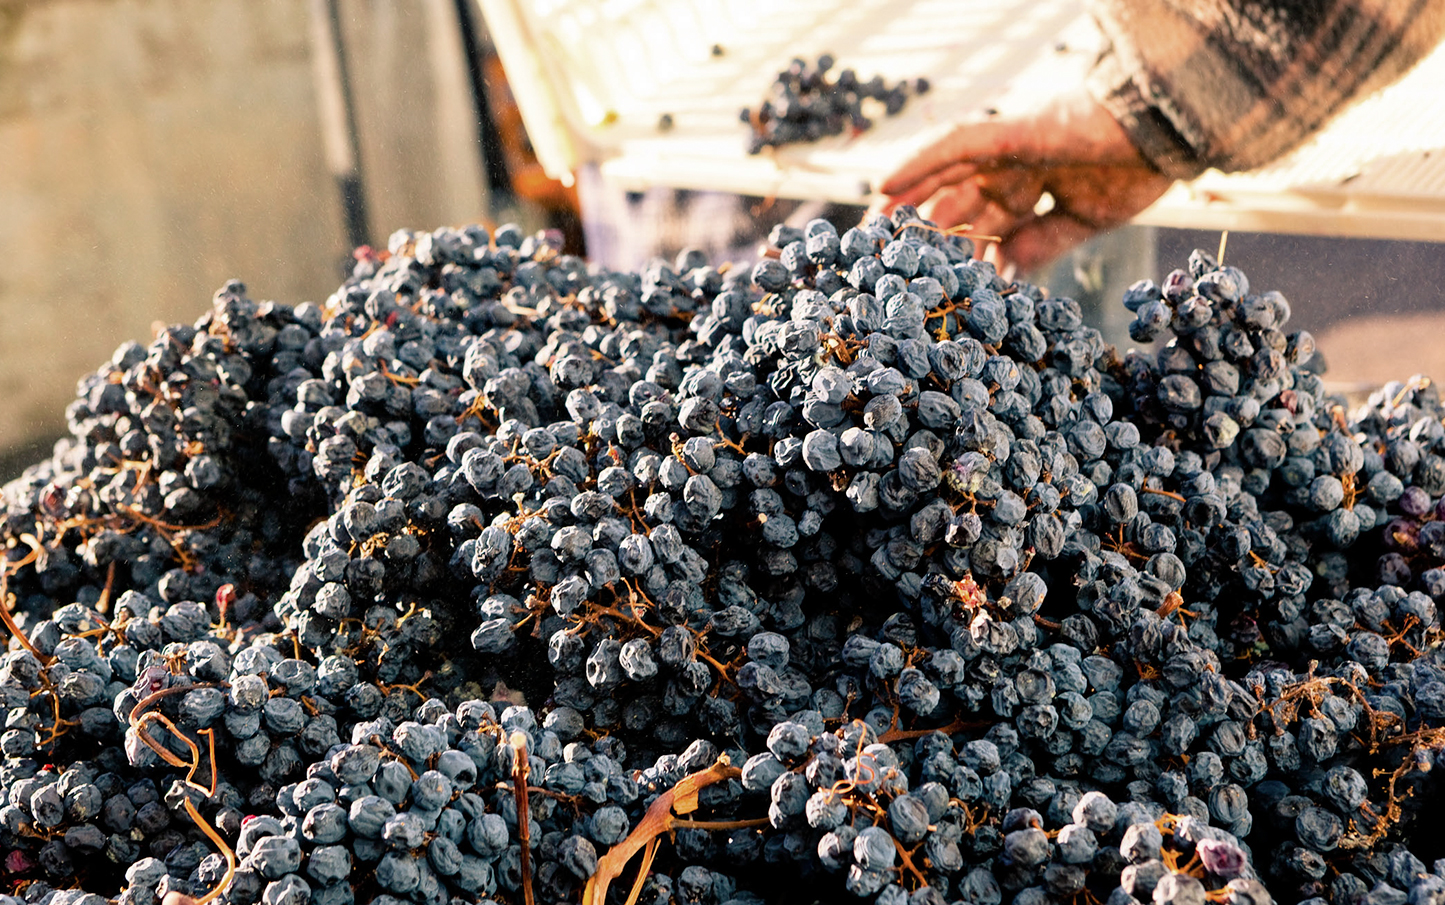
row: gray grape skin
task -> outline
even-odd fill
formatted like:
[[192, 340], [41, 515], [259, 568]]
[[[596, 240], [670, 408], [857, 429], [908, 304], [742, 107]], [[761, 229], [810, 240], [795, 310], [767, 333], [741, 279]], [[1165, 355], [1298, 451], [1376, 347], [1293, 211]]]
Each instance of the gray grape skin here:
[[[366, 257], [327, 308], [257, 305], [228, 283], [203, 327], [174, 327], [150, 347], [124, 346], [70, 410], [77, 440], [6, 490], [4, 528], [11, 536], [51, 518], [139, 511], [163, 522], [221, 520], [186, 536], [203, 570], [178, 569], [177, 548], [149, 521], [75, 538], [13, 576], [23, 625], [45, 660], [13, 651], [0, 674], [7, 709], [0, 835], [28, 871], [151, 895], [166, 873], [92, 871], [89, 855], [167, 858], [169, 889], [201, 895], [224, 868], [206, 838], [177, 815], [179, 776], [142, 744], [118, 741], [129, 712], [153, 690], [201, 685], [151, 704], [187, 732], [216, 729], [223, 782], [204, 816], [244, 846], [236, 894], [343, 901], [341, 871], [380, 869], [397, 895], [510, 894], [519, 874], [509, 752], [496, 733], [525, 732], [536, 782], [582, 807], [544, 805], [532, 826], [534, 878], [544, 900], [571, 901], [598, 856], [638, 822], [650, 797], [726, 751], [745, 776], [705, 792], [703, 805], [724, 819], [762, 814], [778, 786], [775, 830], [680, 837], [668, 888], [750, 891], [756, 881], [727, 858], [796, 865], [893, 905], [893, 839], [928, 853], [926, 898], [945, 888], [1061, 895], [1082, 883], [1156, 889], [1155, 863], [1126, 872], [1119, 846], [1147, 855], [1160, 808], [1191, 816], [1165, 843], [1183, 856], [1200, 839], [1249, 841], [1285, 799], [1294, 810], [1265, 879], [1289, 898], [1378, 790], [1372, 761], [1348, 740], [1362, 718], [1353, 696], [1330, 691], [1279, 735], [1266, 709], [1307, 676], [1277, 663], [1315, 658], [1321, 676], [1363, 688], [1360, 666], [1396, 677], [1373, 698], [1431, 729], [1445, 714], [1445, 689], [1424, 639], [1438, 624], [1445, 460], [1437, 394], [1418, 382], [1387, 387], [1342, 429], [1308, 364], [1314, 341], [1282, 332], [1289, 304], [1200, 255], [1162, 287], [1135, 286], [1125, 298], [1146, 331], [1176, 333], [1158, 355], [1127, 354], [1117, 365], [1071, 303], [1001, 279], [905, 210], [843, 233], [821, 220], [778, 238], [789, 262], [720, 273], [694, 253], [634, 275], [588, 273], [544, 239], [453, 230], [403, 236], [390, 263]], [[542, 670], [536, 711], [467, 700], [468, 674], [518, 680]], [[154, 374], [214, 375], [218, 392], [183, 388], [179, 427], [155, 405]], [[903, 725], [931, 728], [980, 712], [991, 729], [878, 744], [898, 704]], [[893, 806], [862, 847], [843, 781], [857, 782]], [[1085, 776], [1110, 802], [1087, 866], [1078, 807]], [[117, 455], [152, 463], [156, 493], [100, 470]], [[1433, 881], [1401, 854], [1387, 882], [1427, 896]], [[647, 596], [646, 616], [596, 619], [598, 606]], [[106, 635], [95, 609], [109, 563], [119, 562]], [[1329, 895], [1352, 896], [1363, 869], [1347, 865]], [[44, 846], [16, 831], [31, 819], [56, 831]], [[1030, 821], [1071, 830], [1046, 850]], [[973, 830], [955, 799], [1000, 821]], [[968, 313], [928, 316], [949, 298], [971, 298]], [[69, 729], [53, 738], [48, 681]], [[1159, 757], [1188, 755], [1183, 772], [1158, 770]], [[1187, 615], [1161, 617], [1177, 592]], [[1262, 642], [1281, 660], [1251, 664]]]
[[[758, 154], [765, 148], [839, 135], [849, 130], [854, 135], [872, 128], [873, 122], [863, 111], [862, 102], [870, 99], [881, 103], [888, 117], [901, 112], [911, 94], [924, 94], [931, 88], [928, 79], [920, 78], [887, 87], [880, 76], [863, 83], [851, 69], [840, 70], [835, 77], [829, 74], [835, 64], [831, 55], [823, 54], [814, 65], [797, 58], [775, 78], [769, 96], [756, 110], [745, 108], [738, 113], [740, 121], [753, 127], [747, 147], [750, 154]], [[840, 263], [846, 265], [877, 248], [865, 241], [842, 242], [835, 230], [774, 234], [769, 241], [781, 248], [798, 240], [808, 262], [821, 267]]]

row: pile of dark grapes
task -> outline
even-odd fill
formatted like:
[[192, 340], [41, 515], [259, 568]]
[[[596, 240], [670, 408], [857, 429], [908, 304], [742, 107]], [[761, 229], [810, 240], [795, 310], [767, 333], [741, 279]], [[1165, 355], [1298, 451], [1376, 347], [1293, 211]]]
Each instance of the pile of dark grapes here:
[[752, 129], [748, 144], [749, 154], [759, 154], [764, 148], [811, 141], [847, 133], [856, 135], [871, 128], [874, 122], [865, 112], [865, 102], [874, 101], [887, 117], [901, 112], [910, 96], [923, 94], [930, 90], [929, 80], [921, 77], [910, 82], [902, 81], [890, 87], [880, 75], [863, 82], [851, 67], [831, 75], [835, 62], [831, 55], [823, 54], [811, 67], [804, 59], [794, 59], [786, 70], [780, 71], [771, 88], [769, 97], [755, 110], [744, 107], [738, 117]]
[[756, 267], [713, 267], [695, 251], [637, 273], [606, 272], [562, 252], [556, 235], [474, 227], [394, 235], [387, 251], [359, 250], [352, 275], [323, 305], [258, 302], [228, 282], [201, 319], [122, 348], [79, 386], [66, 441], [2, 490], [0, 580], [9, 649], [0, 658], [0, 905], [440, 903], [718, 905], [866, 900], [881, 905], [1270, 905], [1435, 905], [1445, 896], [1445, 854], [1423, 815], [1442, 798], [1434, 764], [1445, 750], [1445, 658], [1438, 606], [1445, 588], [1445, 411], [1427, 379], [1389, 385], [1353, 411], [1323, 391], [1309, 334], [1285, 332], [1290, 304], [1200, 251], [1159, 286], [1143, 280], [1125, 294], [1138, 342], [1167, 338], [1157, 352], [1118, 352], [1084, 323], [1077, 303], [1001, 277], [967, 245], [904, 208], [840, 232], [826, 221], [777, 228]]

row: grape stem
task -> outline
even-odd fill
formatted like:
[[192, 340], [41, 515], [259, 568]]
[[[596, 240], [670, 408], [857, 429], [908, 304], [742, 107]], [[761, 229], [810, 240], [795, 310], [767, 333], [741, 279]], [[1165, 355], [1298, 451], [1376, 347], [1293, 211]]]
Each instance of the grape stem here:
[[654, 837], [647, 845], [637, 876], [627, 898], [625, 905], [635, 905], [639, 899], [656, 853], [661, 841], [659, 837]]
[[182, 799], [183, 806], [192, 820], [222, 853], [227, 863], [227, 870], [220, 883], [213, 889], [198, 899], [176, 891], [168, 892], [163, 900], [162, 905], [207, 905], [219, 897], [227, 890], [233, 879], [237, 865], [234, 853], [224, 840], [204, 819], [187, 796]]
[[[139, 701], [131, 710], [128, 721], [138, 740], [151, 749], [169, 765], [190, 770], [182, 783], [209, 798], [215, 794], [218, 784], [218, 768], [215, 751], [215, 737], [213, 728], [198, 730], [198, 734], [207, 735], [211, 767], [211, 783], [209, 788], [194, 781], [201, 762], [200, 748], [196, 742], [180, 730], [172, 721], [159, 711], [146, 711], [149, 706], [163, 697], [206, 687], [215, 687], [210, 683], [200, 683], [189, 686], [173, 686], [155, 691]], [[186, 745], [191, 755], [191, 761], [187, 763], [155, 741], [148, 733], [147, 727], [150, 722], [158, 722]]]
[[952, 722], [945, 726], [928, 729], [905, 730], [897, 729], [896, 724], [877, 738], [880, 743], [887, 744], [897, 741], [921, 738], [937, 732], [946, 735], [951, 735], [967, 730], [987, 727], [988, 724], [980, 721], [969, 721], [957, 716]]
[[527, 779], [530, 771], [530, 767], [525, 735], [521, 732], [513, 732], [509, 740], [514, 752], [513, 775], [517, 815], [518, 837], [520, 844], [520, 865], [522, 890], [525, 905], [534, 905], [534, 895], [531, 880], [529, 810]]
[[9, 609], [9, 601], [11, 596], [8, 590], [8, 580], [9, 574], [6, 569], [0, 567], [0, 619], [8, 630], [43, 666], [47, 666], [53, 661], [53, 657], [45, 655], [33, 645], [26, 634], [15, 623]]
[[[604, 905], [610, 883], [617, 878], [634, 855], [648, 847], [654, 854], [658, 837], [677, 828], [688, 827], [723, 829], [745, 823], [752, 825], [752, 821], [728, 821], [714, 826], [704, 822], [680, 821], [672, 813], [674, 809], [685, 816], [698, 808], [698, 792], [707, 786], [741, 776], [741, 771], [723, 754], [712, 766], [684, 777], [675, 785], [657, 798], [634, 830], [623, 840], [598, 859], [597, 869], [584, 888], [583, 905]], [[639, 894], [651, 862], [651, 854], [644, 861], [628, 901]]]

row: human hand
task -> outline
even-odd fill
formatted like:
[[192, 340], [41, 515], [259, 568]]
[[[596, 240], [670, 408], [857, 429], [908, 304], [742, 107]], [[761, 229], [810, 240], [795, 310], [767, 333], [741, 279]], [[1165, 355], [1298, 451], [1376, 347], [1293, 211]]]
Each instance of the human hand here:
[[[1060, 98], [1033, 115], [960, 125], [928, 146], [886, 178], [880, 190], [886, 196], [885, 211], [902, 204], [931, 205], [924, 214], [943, 228], [967, 224], [969, 233], [1000, 238], [991, 253], [1000, 265], [1032, 270], [1101, 231], [1123, 224], [1160, 197], [1173, 182], [1142, 157], [1112, 115], [1089, 96], [1079, 94]], [[1052, 208], [1036, 214], [1045, 193], [1052, 197]], [[978, 239], [981, 256], [992, 240]]]

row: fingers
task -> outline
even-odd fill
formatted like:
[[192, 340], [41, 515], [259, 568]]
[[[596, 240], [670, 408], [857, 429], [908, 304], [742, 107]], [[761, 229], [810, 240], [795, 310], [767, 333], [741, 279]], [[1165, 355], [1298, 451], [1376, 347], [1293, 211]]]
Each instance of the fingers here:
[[924, 205], [924, 216], [944, 228], [967, 223], [974, 232], [989, 206], [1001, 209], [1005, 216], [993, 222], [1009, 224], [1031, 214], [1042, 192], [1042, 178], [1039, 172], [1030, 169], [1008, 168], [980, 172], [976, 166], [969, 164], [956, 164], [937, 174], [928, 177], [916, 186], [889, 200], [881, 209], [887, 212], [903, 203]]
[[[996, 256], [1002, 265], [1012, 264], [1025, 269], [1034, 269], [1098, 232], [1127, 221], [1163, 194], [1172, 181], [1148, 164], [1087, 163], [1076, 160], [1060, 166], [979, 163], [955, 161], [930, 174], [892, 199], [892, 205], [930, 201], [932, 206], [925, 215], [946, 228], [966, 223], [980, 250]], [[1042, 217], [1034, 212], [1045, 189], [1053, 198], [1055, 207]], [[1002, 237], [997, 248], [988, 249], [990, 234]], [[1007, 142], [998, 141], [995, 148], [1008, 148]], [[957, 143], [948, 150], [959, 151]]]
[[997, 254], [999, 250], [994, 237], [1007, 238], [1025, 222], [1034, 216], [1033, 212], [1042, 191], [1042, 185], [1036, 172], [1021, 170], [1004, 170], [983, 174], [974, 180], [978, 187], [983, 203], [970, 219], [970, 234], [974, 236], [976, 248], [980, 254]]
[[941, 227], [947, 228], [964, 224], [973, 224], [976, 218], [982, 213], [987, 201], [983, 197], [977, 185], [972, 179], [961, 184], [945, 189], [934, 197], [932, 209], [924, 212], [924, 216]]
[[1032, 213], [1043, 191], [1043, 171], [1028, 169], [1001, 169], [980, 174], [976, 180], [980, 191], [984, 198], [1016, 217], [1022, 217]]
[[958, 185], [947, 188], [933, 197], [931, 209], [923, 214], [941, 227], [966, 226], [968, 235], [974, 236], [979, 255], [993, 240], [987, 237], [1011, 235], [1023, 222], [1033, 217], [1033, 210], [1042, 189], [1038, 178], [1024, 171], [1002, 171], [978, 175]]
[[902, 195], [926, 198], [932, 191], [919, 195], [925, 181], [960, 163], [980, 166], [1043, 167], [1076, 163], [1137, 166], [1145, 162], [1113, 115], [1092, 99], [1082, 93], [1063, 97], [1034, 114], [1013, 118], [961, 124], [924, 148], [884, 179], [879, 189], [882, 194], [897, 198]]
[[[1004, 239], [997, 251], [1002, 261], [1012, 262], [1025, 271], [1035, 269], [1098, 233], [1128, 221], [1163, 194], [1172, 181], [1148, 166], [1072, 166], [1038, 171], [1038, 182], [1018, 182], [1000, 174], [983, 192], [995, 202], [991, 209], [1010, 212], [1014, 218], [999, 233]], [[1042, 190], [1048, 190], [1055, 200], [1055, 208], [1042, 216], [1032, 214]], [[980, 227], [1006, 222], [985, 217], [980, 220]]]
[[883, 194], [895, 197], [920, 185], [924, 180], [958, 163], [967, 163], [979, 158], [987, 159], [989, 155], [980, 153], [986, 144], [987, 138], [977, 134], [991, 124], [960, 124], [940, 139], [923, 148], [883, 180], [880, 190]]
[[974, 237], [976, 252], [979, 256], [983, 256], [990, 245], [997, 245], [996, 239], [1007, 240], [1019, 227], [1023, 219], [994, 204], [988, 204], [972, 220], [969, 235]]
[[1001, 211], [1004, 217], [990, 222], [1011, 223], [1032, 213], [1042, 190], [1040, 178], [1028, 171], [1006, 170], [977, 174], [972, 178], [944, 189], [933, 196], [931, 208], [922, 212], [932, 221], [945, 228], [965, 224], [969, 225], [971, 231], [978, 231], [987, 211], [992, 207]]
[[1026, 273], [1043, 266], [1067, 251], [1081, 244], [1099, 232], [1099, 228], [1084, 223], [1064, 213], [1051, 212], [1041, 217], [1033, 217], [1021, 223], [1000, 246], [998, 252], [1002, 261], [1014, 264]]
[[955, 161], [924, 177], [920, 181], [897, 193], [884, 193], [890, 195], [883, 207], [884, 212], [889, 211], [902, 204], [920, 205], [940, 191], [969, 179], [977, 172], [977, 167], [972, 164]]
[[993, 265], [999, 276], [1007, 283], [1012, 283], [1018, 271], [1017, 265], [1013, 262], [1004, 258], [1000, 253], [1000, 244], [990, 241], [981, 253], [981, 259]]
[[983, 168], [1002, 166], [1032, 166], [1047, 163], [1051, 157], [1060, 156], [1053, 146], [1058, 140], [1047, 132], [1049, 127], [1035, 117], [962, 124], [925, 148], [887, 177], [879, 188], [883, 194], [896, 197], [906, 193], [912, 195], [930, 179], [960, 164], [977, 166]]
[[1158, 199], [1172, 185], [1172, 180], [1149, 167], [1100, 166], [1078, 167], [1063, 167], [1047, 175], [1045, 183], [1058, 202], [1060, 211], [1086, 224], [1101, 228], [1108, 228], [1127, 221]]

